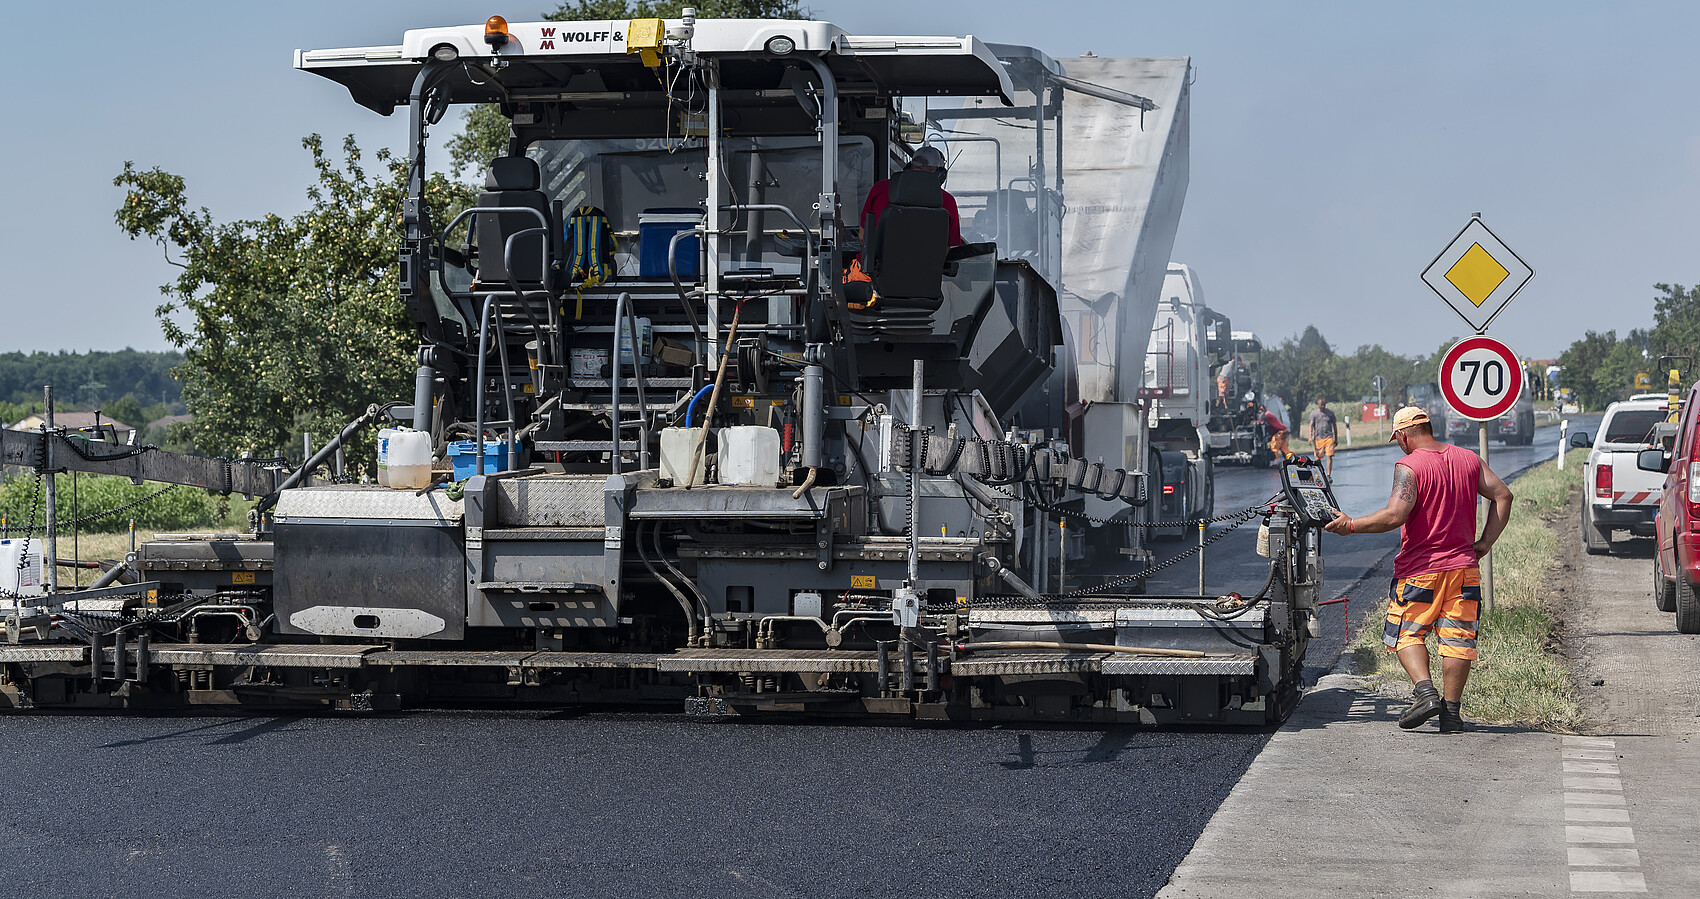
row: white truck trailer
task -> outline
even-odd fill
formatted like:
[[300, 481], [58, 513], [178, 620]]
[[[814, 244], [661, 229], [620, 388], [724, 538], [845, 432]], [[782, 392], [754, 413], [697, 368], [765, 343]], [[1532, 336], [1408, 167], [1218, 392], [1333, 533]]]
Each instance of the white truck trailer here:
[[[1209, 430], [1213, 419], [1220, 423], [1215, 373], [1232, 358], [1229, 319], [1205, 306], [1197, 272], [1185, 264], [1169, 263], [1145, 361], [1145, 384], [1140, 393], [1152, 403], [1148, 418], [1150, 439], [1160, 465], [1161, 479], [1152, 483], [1159, 500], [1152, 504], [1155, 521], [1174, 521], [1212, 516], [1214, 505], [1214, 453], [1229, 448], [1230, 435]], [[1179, 529], [1158, 534], [1178, 533]]]

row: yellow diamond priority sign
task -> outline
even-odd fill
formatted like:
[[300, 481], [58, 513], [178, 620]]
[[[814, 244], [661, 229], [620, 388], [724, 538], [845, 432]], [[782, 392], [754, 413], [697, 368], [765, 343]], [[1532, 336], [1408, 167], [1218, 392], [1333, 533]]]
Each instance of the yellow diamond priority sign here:
[[1534, 271], [1492, 233], [1478, 217], [1474, 217], [1422, 274], [1423, 281], [1433, 290], [1478, 333], [1484, 332], [1497, 315], [1534, 275]]

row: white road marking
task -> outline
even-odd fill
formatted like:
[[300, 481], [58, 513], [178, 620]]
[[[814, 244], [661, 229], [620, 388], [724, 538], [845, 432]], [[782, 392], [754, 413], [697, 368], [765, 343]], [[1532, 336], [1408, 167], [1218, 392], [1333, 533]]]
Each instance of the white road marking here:
[[1571, 892], [1594, 892], [1643, 893], [1647, 892], [1644, 876], [1638, 872], [1592, 871], [1570, 871]]
[[1635, 849], [1579, 847], [1568, 847], [1568, 864], [1575, 867], [1638, 867], [1640, 863], [1639, 851]]
[[1608, 793], [1580, 792], [1565, 792], [1564, 797], [1565, 804], [1578, 805], [1625, 806], [1624, 796]]
[[1629, 818], [1627, 810], [1623, 808], [1585, 807], [1571, 807], [1566, 809], [1565, 815], [1566, 821], [1575, 822], [1602, 823], [1618, 823], [1629, 824]]
[[1606, 844], [1626, 844], [1636, 842], [1632, 827], [1573, 825], [1565, 825], [1567, 841], [1573, 843]]
[[1568, 844], [1617, 844], [1610, 848], [1598, 845], [1574, 845], [1567, 847], [1571, 892], [1645, 893], [1648, 889], [1641, 871], [1577, 870], [1582, 869], [1640, 866], [1639, 850], [1619, 847], [1636, 842], [1626, 805], [1614, 741], [1605, 738], [1565, 737], [1561, 753], [1565, 791], [1565, 821], [1565, 830]]

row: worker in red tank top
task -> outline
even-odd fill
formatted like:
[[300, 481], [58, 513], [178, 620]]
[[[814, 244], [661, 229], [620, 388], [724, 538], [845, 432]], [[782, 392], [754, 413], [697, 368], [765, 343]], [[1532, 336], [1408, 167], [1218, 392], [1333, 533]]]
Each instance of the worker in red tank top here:
[[[1413, 703], [1399, 719], [1401, 728], [1412, 729], [1439, 715], [1441, 733], [1462, 732], [1461, 697], [1473, 661], [1477, 658], [1476, 637], [1481, 594], [1478, 560], [1490, 550], [1508, 522], [1512, 503], [1511, 490], [1472, 452], [1435, 440], [1426, 411], [1407, 406], [1394, 415], [1392, 439], [1407, 455], [1396, 462], [1393, 491], [1385, 508], [1358, 519], [1340, 513], [1325, 529], [1333, 534], [1380, 533], [1401, 527], [1401, 543], [1394, 565], [1394, 585], [1384, 625], [1384, 644], [1395, 653], [1415, 686]], [[1445, 697], [1432, 684], [1426, 638], [1431, 629], [1437, 635]], [[1491, 504], [1480, 539], [1475, 536], [1476, 496], [1486, 497]]]

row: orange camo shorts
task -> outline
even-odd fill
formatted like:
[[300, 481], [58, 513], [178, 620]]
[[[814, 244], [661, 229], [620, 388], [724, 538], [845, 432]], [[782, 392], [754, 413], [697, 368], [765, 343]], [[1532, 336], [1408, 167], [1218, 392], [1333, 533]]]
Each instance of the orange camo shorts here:
[[1431, 629], [1437, 635], [1440, 656], [1472, 660], [1477, 659], [1477, 636], [1479, 605], [1481, 596], [1479, 568], [1474, 567], [1412, 576], [1398, 581], [1395, 596], [1389, 601], [1384, 628], [1384, 645], [1393, 652], [1412, 645], [1423, 645]]

